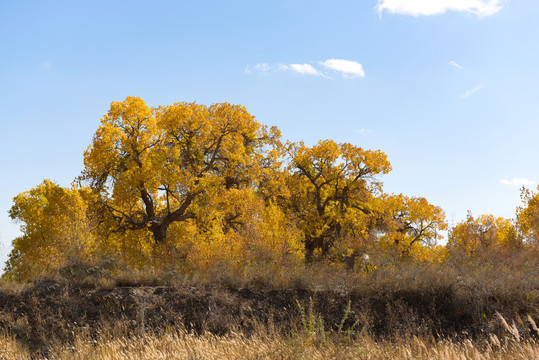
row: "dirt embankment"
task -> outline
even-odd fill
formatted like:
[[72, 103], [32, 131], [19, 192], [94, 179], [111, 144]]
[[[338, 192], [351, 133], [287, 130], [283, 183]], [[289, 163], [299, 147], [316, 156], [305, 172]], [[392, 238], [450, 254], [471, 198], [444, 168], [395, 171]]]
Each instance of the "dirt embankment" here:
[[[343, 318], [346, 307], [350, 302], [351, 310], [344, 324], [345, 328], [354, 326], [354, 331], [367, 332], [376, 337], [387, 337], [417, 334], [454, 337], [478, 337], [482, 334], [504, 332], [496, 317], [497, 311], [509, 319], [531, 315], [536, 319], [539, 312], [537, 304], [503, 297], [466, 295], [450, 285], [427, 289], [391, 289], [385, 288], [344, 291], [312, 291], [303, 289], [235, 288], [216, 284], [175, 286], [136, 286], [99, 289], [65, 282], [45, 281], [26, 286], [22, 291], [0, 291], [0, 327], [34, 350], [43, 350], [51, 341], [67, 343], [81, 331], [96, 337], [100, 332], [109, 330], [142, 335], [146, 333], [180, 326], [195, 332], [208, 331], [217, 334], [224, 334], [230, 331], [240, 331], [248, 335], [255, 331], [275, 331], [285, 335], [301, 330], [302, 308], [304, 317], [322, 317], [326, 331], [337, 327]], [[517, 322], [523, 334], [527, 334], [526, 324]]]

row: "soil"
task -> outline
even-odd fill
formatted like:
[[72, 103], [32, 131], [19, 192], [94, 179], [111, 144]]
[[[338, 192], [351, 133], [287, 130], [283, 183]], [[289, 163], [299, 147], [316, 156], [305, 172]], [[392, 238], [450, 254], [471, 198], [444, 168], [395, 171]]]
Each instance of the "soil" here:
[[44, 281], [28, 286], [19, 293], [0, 291], [0, 327], [12, 334], [33, 351], [43, 351], [52, 340], [68, 343], [78, 334], [85, 332], [90, 336], [96, 336], [104, 329], [122, 328], [126, 333], [143, 335], [148, 332], [180, 327], [196, 333], [207, 331], [220, 335], [233, 331], [240, 331], [247, 335], [255, 331], [265, 330], [288, 334], [302, 330], [302, 307], [304, 317], [309, 318], [309, 314], [322, 317], [326, 330], [336, 329], [343, 319], [348, 303], [351, 310], [344, 322], [344, 328], [351, 328], [356, 332], [365, 331], [373, 336], [386, 338], [412, 334], [452, 337], [477, 337], [487, 333], [503, 331], [495, 320], [497, 311], [512, 318], [516, 313], [524, 317], [531, 312], [537, 315], [537, 309], [492, 299], [478, 303], [472, 299], [462, 298], [449, 286], [425, 291], [379, 289], [368, 293], [363, 292], [313, 291], [302, 289], [236, 288], [216, 284], [175, 286], [131, 286], [102, 289], [56, 281]]

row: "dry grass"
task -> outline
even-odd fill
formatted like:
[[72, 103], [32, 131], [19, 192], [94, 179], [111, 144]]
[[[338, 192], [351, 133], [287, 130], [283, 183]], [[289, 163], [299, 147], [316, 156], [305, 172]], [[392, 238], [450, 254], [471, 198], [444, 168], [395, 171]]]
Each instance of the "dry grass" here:
[[[418, 359], [445, 359], [492, 359], [533, 360], [539, 358], [539, 344], [531, 339], [521, 343], [512, 338], [498, 339], [495, 335], [484, 341], [474, 343], [468, 340], [463, 342], [443, 341], [413, 337], [392, 342], [376, 342], [372, 338], [365, 336], [346, 344], [330, 341], [319, 341], [315, 338], [300, 336], [284, 338], [278, 335], [258, 334], [248, 337], [236, 332], [225, 336], [216, 336], [208, 333], [197, 335], [183, 331], [168, 331], [158, 335], [151, 335], [132, 337], [121, 337], [110, 335], [103, 335], [96, 341], [82, 335], [77, 337], [71, 346], [58, 345], [51, 348], [46, 358], [51, 360], [56, 359], [76, 360], [89, 359], [134, 359], [187, 359], [191, 360], [214, 359]], [[0, 359], [31, 359], [30, 354], [9, 336], [1, 336], [0, 341]]]
[[[328, 330], [310, 302], [309, 308], [304, 308], [298, 303], [302, 317], [301, 325], [288, 335], [274, 331], [262, 325], [258, 327], [248, 336], [239, 331], [233, 331], [221, 336], [206, 332], [199, 334], [187, 331], [183, 328], [167, 328], [158, 332], [140, 332], [136, 334], [130, 333], [127, 328], [117, 325], [104, 327], [92, 335], [87, 331], [79, 331], [69, 343], [55, 341], [51, 341], [45, 353], [32, 352], [13, 337], [7, 333], [0, 334], [0, 360], [42, 359], [55, 360], [75, 360], [98, 359], [102, 360], [183, 359], [189, 360], [238, 359], [363, 359], [456, 360], [467, 359], [534, 360], [539, 359], [539, 332], [533, 319], [528, 316], [527, 321], [536, 334], [530, 337], [520, 333], [513, 319], [509, 322], [498, 313], [498, 322], [505, 332], [502, 336], [490, 334], [474, 341], [467, 339], [462, 340], [448, 339], [437, 340], [431, 336], [405, 336], [391, 340], [378, 340], [363, 331], [353, 333], [341, 330], [350, 309], [348, 305], [338, 330]], [[524, 321], [517, 317], [518, 322]]]
[[388, 260], [381, 255], [372, 255], [373, 267], [368, 272], [361, 268], [350, 270], [336, 264], [318, 263], [313, 266], [268, 262], [238, 266], [234, 264], [192, 269], [135, 270], [123, 267], [74, 265], [25, 284], [0, 283], [0, 341], [0, 359], [319, 359], [524, 359], [539, 360], [539, 257], [523, 253], [503, 258], [451, 259], [442, 264], [422, 264]]

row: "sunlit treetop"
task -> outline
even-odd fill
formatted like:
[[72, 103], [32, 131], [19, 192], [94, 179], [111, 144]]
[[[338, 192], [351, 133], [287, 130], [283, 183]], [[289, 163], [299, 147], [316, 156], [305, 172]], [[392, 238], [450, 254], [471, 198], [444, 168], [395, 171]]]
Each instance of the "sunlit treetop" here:
[[264, 152], [280, 135], [277, 129], [270, 129], [260, 124], [242, 106], [223, 103], [206, 106], [195, 103], [176, 103], [172, 105], [153, 108], [148, 107], [140, 98], [129, 97], [123, 102], [113, 102], [109, 111], [103, 118], [92, 143], [84, 155], [85, 168], [82, 178], [101, 192], [103, 203], [117, 221], [119, 227], [132, 230], [147, 228], [153, 233], [156, 241], [161, 242], [165, 239], [168, 226], [173, 222], [195, 218], [194, 205], [200, 195], [213, 193], [216, 197], [219, 191], [253, 185], [263, 170]]

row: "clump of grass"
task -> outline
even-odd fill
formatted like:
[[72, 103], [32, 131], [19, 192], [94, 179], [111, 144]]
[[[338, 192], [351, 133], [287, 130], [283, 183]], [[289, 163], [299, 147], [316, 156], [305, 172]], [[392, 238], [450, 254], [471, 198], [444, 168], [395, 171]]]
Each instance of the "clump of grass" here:
[[309, 298], [309, 304], [307, 310], [302, 306], [300, 302], [296, 300], [296, 303], [300, 313], [301, 327], [299, 332], [295, 331], [292, 332], [293, 336], [294, 337], [301, 340], [305, 344], [315, 344], [319, 345], [331, 340], [334, 344], [348, 344], [352, 342], [352, 336], [356, 329], [359, 323], [358, 319], [350, 326], [346, 327], [345, 325], [351, 313], [351, 301], [348, 302], [341, 319], [339, 323], [334, 325], [333, 328], [328, 328], [324, 325], [324, 321], [322, 316], [314, 311], [314, 302], [312, 298]]
[[496, 312], [496, 314], [504, 328], [508, 333], [512, 335], [514, 341], [519, 342], [521, 341], [521, 337], [517, 327], [516, 326], [515, 322], [513, 320], [511, 325], [509, 325], [505, 319], [500, 313]]
[[530, 325], [531, 333], [532, 331], [532, 337], [537, 338], [539, 339], [539, 329], [536, 324], [532, 317], [529, 315], [527, 315], [527, 319]]
[[326, 331], [324, 327], [324, 323], [323, 318], [319, 315], [315, 314], [314, 309], [313, 310], [314, 304], [312, 298], [310, 298], [307, 313], [304, 308], [297, 299], [296, 302], [300, 312], [302, 328], [301, 327], [301, 332], [296, 335], [303, 339], [306, 344], [314, 342], [318, 344], [326, 341]]

